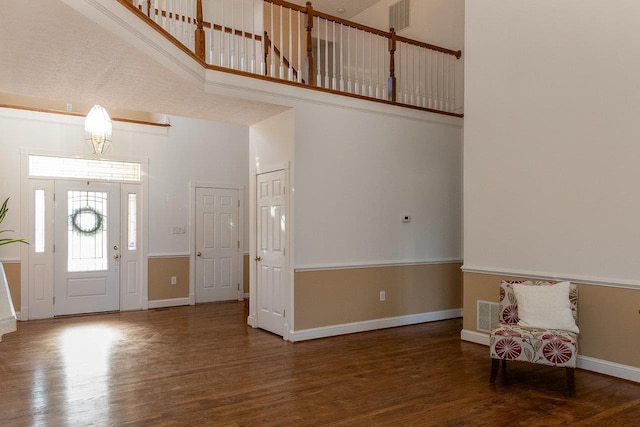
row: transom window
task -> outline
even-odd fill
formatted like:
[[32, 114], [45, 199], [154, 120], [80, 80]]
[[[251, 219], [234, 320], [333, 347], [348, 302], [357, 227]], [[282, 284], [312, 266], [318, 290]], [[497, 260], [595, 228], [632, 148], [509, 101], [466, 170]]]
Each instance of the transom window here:
[[126, 182], [140, 182], [142, 178], [141, 163], [104, 160], [32, 155], [31, 155], [29, 157], [29, 176], [34, 177], [69, 178], [78, 178], [94, 180], [102, 180]]

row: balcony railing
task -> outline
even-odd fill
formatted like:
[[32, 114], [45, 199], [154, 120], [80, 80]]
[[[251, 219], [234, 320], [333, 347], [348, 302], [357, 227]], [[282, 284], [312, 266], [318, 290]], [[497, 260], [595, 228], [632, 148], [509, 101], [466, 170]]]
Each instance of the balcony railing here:
[[202, 0], [117, 0], [145, 19], [160, 31], [178, 41], [201, 60], [205, 66], [217, 69], [238, 71], [323, 90], [462, 117], [461, 92], [458, 82], [461, 52], [398, 36], [394, 30], [384, 31], [341, 19], [315, 10], [309, 1], [304, 7], [280, 0], [212, 0], [206, 3], [209, 9], [203, 11]]

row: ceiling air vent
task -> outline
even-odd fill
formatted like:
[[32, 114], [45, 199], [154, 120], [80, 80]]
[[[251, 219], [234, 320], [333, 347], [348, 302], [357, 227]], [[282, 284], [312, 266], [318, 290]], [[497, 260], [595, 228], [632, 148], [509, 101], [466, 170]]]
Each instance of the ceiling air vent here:
[[410, 5], [410, 0], [401, 0], [389, 6], [389, 28], [394, 28], [397, 33], [405, 28], [409, 27]]

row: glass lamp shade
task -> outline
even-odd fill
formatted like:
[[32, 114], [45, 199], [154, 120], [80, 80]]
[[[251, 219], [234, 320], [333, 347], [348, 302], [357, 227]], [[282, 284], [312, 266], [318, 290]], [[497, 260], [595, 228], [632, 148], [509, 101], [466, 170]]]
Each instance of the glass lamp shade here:
[[112, 134], [112, 122], [106, 110], [101, 105], [94, 105], [89, 112], [85, 120], [85, 139], [91, 143], [95, 154], [101, 154], [106, 152], [110, 145]]

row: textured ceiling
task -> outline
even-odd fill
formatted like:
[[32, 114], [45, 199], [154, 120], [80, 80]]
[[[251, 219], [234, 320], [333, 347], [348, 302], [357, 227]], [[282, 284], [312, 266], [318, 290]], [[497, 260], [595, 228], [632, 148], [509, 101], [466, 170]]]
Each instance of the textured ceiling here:
[[[100, 104], [107, 107], [153, 113], [174, 115], [241, 124], [252, 124], [283, 111], [284, 107], [204, 92], [202, 84], [192, 82], [180, 76], [136, 48], [129, 42], [95, 23], [60, 0], [17, 0], [3, 2], [0, 17], [0, 93], [15, 94], [61, 101], [67, 103]], [[338, 7], [346, 11], [340, 15], [346, 18], [360, 12], [379, 0], [317, 0], [313, 2], [315, 9], [335, 15]], [[306, 0], [295, 0], [299, 4], [306, 4]]]
[[174, 115], [241, 124], [252, 124], [283, 111], [284, 107], [207, 93], [202, 85], [191, 82], [176, 74], [109, 31], [104, 29], [59, 0], [20, 0], [3, 2], [0, 18], [0, 92], [59, 100], [71, 103], [101, 104], [107, 107]]

